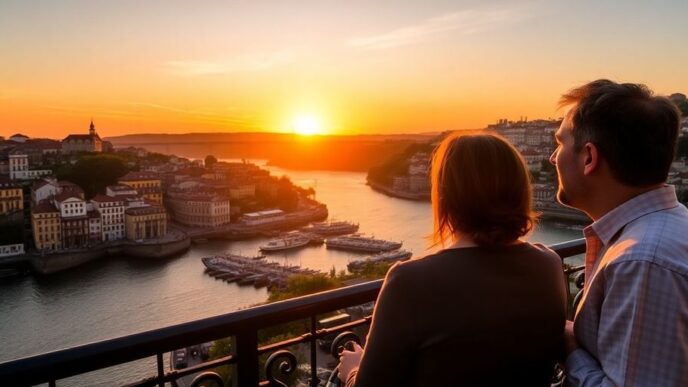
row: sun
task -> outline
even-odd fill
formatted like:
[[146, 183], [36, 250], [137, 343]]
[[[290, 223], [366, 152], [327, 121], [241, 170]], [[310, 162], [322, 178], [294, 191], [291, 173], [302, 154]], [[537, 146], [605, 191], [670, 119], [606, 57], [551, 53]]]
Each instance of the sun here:
[[308, 136], [320, 134], [324, 133], [322, 122], [319, 118], [313, 115], [300, 115], [295, 118], [292, 125], [294, 132], [300, 135]]

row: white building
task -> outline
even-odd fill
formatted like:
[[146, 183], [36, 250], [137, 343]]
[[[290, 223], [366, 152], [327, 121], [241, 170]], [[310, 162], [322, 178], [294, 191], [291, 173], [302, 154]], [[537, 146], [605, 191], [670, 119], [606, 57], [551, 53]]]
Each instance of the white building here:
[[101, 217], [102, 241], [110, 241], [122, 239], [125, 237], [125, 221], [124, 217], [125, 205], [123, 200], [111, 196], [103, 195], [98, 195], [91, 200], [95, 209], [100, 213]]
[[24, 253], [24, 244], [12, 244], [8, 245], [0, 245], [0, 257], [6, 257], [25, 254]]
[[72, 218], [86, 216], [87, 214], [87, 209], [85, 200], [71, 192], [64, 192], [53, 197], [53, 203], [60, 212], [60, 218]]
[[270, 210], [248, 213], [244, 214], [241, 219], [242, 222], [248, 225], [258, 225], [280, 221], [285, 220], [285, 215], [284, 211], [277, 209]]
[[49, 178], [45, 178], [34, 183], [31, 194], [33, 204], [36, 205], [42, 201], [47, 199], [60, 193], [61, 191], [60, 187], [56, 179]]
[[24, 154], [9, 154], [9, 167], [10, 179], [15, 180], [24, 180], [35, 179], [39, 178], [43, 176], [49, 175], [53, 172], [49, 170], [29, 170], [29, 160], [28, 155]]
[[127, 185], [119, 184], [115, 185], [111, 185], [106, 187], [106, 195], [109, 196], [115, 197], [119, 196], [138, 195], [137, 190]]

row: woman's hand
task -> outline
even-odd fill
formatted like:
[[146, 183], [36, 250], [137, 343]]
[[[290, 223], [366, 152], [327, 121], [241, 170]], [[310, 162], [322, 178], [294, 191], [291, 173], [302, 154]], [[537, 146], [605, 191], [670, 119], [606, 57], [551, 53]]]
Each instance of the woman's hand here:
[[339, 371], [339, 379], [344, 383], [346, 383], [349, 376], [352, 371], [358, 369], [363, 353], [363, 349], [357, 343], [353, 343], [353, 351], [343, 350], [340, 356]]

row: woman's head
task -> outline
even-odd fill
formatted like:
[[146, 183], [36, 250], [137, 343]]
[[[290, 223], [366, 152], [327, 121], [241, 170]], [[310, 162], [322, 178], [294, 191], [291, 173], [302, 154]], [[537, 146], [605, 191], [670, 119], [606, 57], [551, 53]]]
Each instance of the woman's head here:
[[454, 132], [443, 140], [435, 152], [432, 165], [432, 203], [434, 218], [433, 243], [443, 245], [449, 239], [464, 236], [468, 237], [480, 246], [497, 246], [510, 244], [528, 233], [533, 228], [534, 218], [532, 211], [530, 177], [521, 156], [513, 146], [498, 135], [484, 132], [478, 133], [472, 132], [468, 133]]

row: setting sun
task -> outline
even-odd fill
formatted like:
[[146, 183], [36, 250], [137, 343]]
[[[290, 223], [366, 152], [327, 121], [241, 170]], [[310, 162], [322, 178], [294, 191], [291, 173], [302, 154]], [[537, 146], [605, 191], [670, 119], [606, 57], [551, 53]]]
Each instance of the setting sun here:
[[320, 119], [312, 115], [303, 115], [295, 118], [293, 122], [293, 128], [294, 132], [298, 134], [307, 136], [319, 134], [324, 134], [323, 126]]

